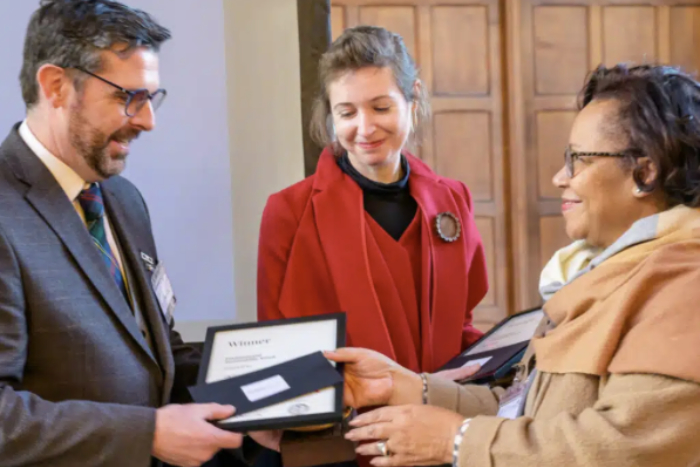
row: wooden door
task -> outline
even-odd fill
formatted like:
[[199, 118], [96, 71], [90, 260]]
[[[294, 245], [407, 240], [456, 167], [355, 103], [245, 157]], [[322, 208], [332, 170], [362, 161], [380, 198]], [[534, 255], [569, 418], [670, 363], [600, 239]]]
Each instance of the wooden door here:
[[508, 248], [506, 231], [507, 219], [504, 174], [507, 169], [504, 159], [504, 119], [501, 62], [501, 16], [498, 0], [332, 0], [332, 32], [334, 40], [344, 28], [362, 24], [379, 25], [401, 35], [421, 70], [421, 77], [430, 94], [433, 116], [426, 126], [422, 143], [416, 153], [439, 174], [465, 182], [471, 191], [475, 204], [476, 223], [485, 243], [488, 265], [490, 290], [475, 312], [475, 325], [485, 330], [508, 314]]
[[491, 288], [474, 315], [478, 326], [484, 330], [508, 314], [539, 304], [538, 284], [541, 268], [557, 249], [569, 243], [563, 228], [558, 191], [550, 181], [563, 162], [563, 152], [576, 111], [576, 98], [588, 72], [600, 64], [610, 65], [621, 62], [674, 64], [693, 72], [700, 72], [700, 0], [362, 0], [332, 0], [332, 32], [334, 39], [344, 28], [361, 24], [376, 24], [401, 34], [422, 71], [421, 75], [430, 93], [433, 115], [417, 154], [439, 174], [464, 181], [473, 193], [478, 227], [485, 242]]
[[700, 69], [700, 0], [671, 1], [615, 0], [600, 1], [580, 0], [506, 0], [508, 101], [513, 218], [512, 224], [515, 309], [522, 309], [540, 303], [537, 285], [541, 268], [557, 249], [569, 243], [564, 231], [559, 191], [551, 183], [552, 176], [561, 168], [569, 131], [576, 113], [576, 98], [588, 72], [600, 64], [611, 66], [619, 62], [681, 64], [686, 70], [696, 72]]

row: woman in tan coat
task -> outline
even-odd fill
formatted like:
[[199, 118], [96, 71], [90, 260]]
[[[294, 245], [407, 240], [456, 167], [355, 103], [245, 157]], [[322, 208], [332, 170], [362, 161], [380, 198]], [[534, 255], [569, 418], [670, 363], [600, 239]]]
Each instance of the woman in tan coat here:
[[553, 180], [562, 191], [562, 207], [568, 235], [576, 242], [556, 254], [543, 273], [541, 287], [547, 316], [521, 363], [515, 384], [508, 389], [466, 386], [410, 372], [378, 354], [362, 349], [341, 349], [326, 356], [333, 360], [346, 363], [346, 403], [358, 407], [387, 405], [357, 417], [347, 438], [360, 442], [358, 453], [373, 456], [372, 464], [382, 466], [452, 464], [456, 467], [555, 466], [700, 466], [700, 208], [700, 84], [673, 68], [644, 66], [632, 67], [599, 68], [591, 75], [582, 92], [581, 110], [573, 125], [563, 167]]

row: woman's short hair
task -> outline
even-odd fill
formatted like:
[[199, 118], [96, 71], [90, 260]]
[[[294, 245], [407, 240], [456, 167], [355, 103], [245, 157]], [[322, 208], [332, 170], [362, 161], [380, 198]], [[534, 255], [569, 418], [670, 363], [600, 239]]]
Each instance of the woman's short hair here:
[[[662, 190], [668, 207], [681, 204], [692, 207], [700, 206], [700, 84], [690, 76], [674, 67], [645, 65], [635, 66], [617, 65], [611, 68], [599, 67], [588, 77], [579, 97], [579, 109], [594, 101], [613, 100], [619, 104], [616, 117], [608, 123], [612, 135], [625, 138], [630, 156], [622, 161], [629, 167], [633, 167], [633, 175], [638, 188], [648, 192], [658, 189]], [[658, 169], [658, 177], [653, 183], [646, 184], [642, 176], [640, 167], [633, 156], [649, 157]]]
[[363, 25], [347, 29], [338, 37], [320, 59], [319, 70], [320, 91], [314, 103], [310, 130], [312, 138], [320, 145], [324, 147], [332, 144], [334, 139], [331, 111], [327, 87], [336, 79], [345, 73], [369, 67], [390, 67], [398, 87], [406, 100], [417, 104], [414, 126], [416, 131], [420, 124], [429, 115], [429, 106], [426, 92], [421, 85], [416, 93], [415, 83], [419, 79], [418, 70], [400, 35], [379, 27]]

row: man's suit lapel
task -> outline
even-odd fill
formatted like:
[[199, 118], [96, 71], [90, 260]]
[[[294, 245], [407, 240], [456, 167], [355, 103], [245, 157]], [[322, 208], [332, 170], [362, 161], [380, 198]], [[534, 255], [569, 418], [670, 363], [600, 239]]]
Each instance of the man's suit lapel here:
[[15, 170], [15, 175], [30, 186], [24, 197], [42, 217], [63, 243], [79, 267], [98, 292], [113, 314], [130, 335], [144, 350], [155, 363], [155, 359], [146, 342], [127, 303], [107, 269], [85, 226], [76, 212], [71, 202], [54, 177], [39, 159], [26, 145], [15, 128], [3, 145], [3, 151], [7, 157], [11, 159], [10, 164]]
[[142, 237], [136, 234], [140, 230], [132, 218], [126, 214], [126, 210], [116, 194], [110, 188], [108, 182], [102, 184], [104, 201], [111, 224], [118, 238], [125, 261], [136, 280], [136, 284], [129, 284], [133, 294], [137, 294], [143, 298], [141, 310], [150, 325], [150, 331], [158, 353], [158, 357], [166, 377], [164, 388], [164, 394], [170, 394], [174, 375], [174, 363], [170, 345], [168, 326], [164, 319], [151, 285], [151, 277], [152, 273], [146, 270], [144, 262], [141, 256], [142, 252], [154, 257], [154, 247], [147, 245], [139, 245], [138, 238]]

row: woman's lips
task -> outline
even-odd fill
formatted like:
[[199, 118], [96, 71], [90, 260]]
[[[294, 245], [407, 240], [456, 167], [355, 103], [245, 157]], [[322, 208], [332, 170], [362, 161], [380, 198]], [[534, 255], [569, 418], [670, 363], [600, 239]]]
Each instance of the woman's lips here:
[[361, 149], [366, 150], [370, 150], [379, 148], [382, 144], [383, 144], [384, 140], [377, 140], [379, 141], [369, 142], [358, 142], [356, 143]]
[[581, 203], [581, 201], [577, 200], [563, 199], [562, 202], [562, 211], [565, 212], [572, 209], [577, 205]]

